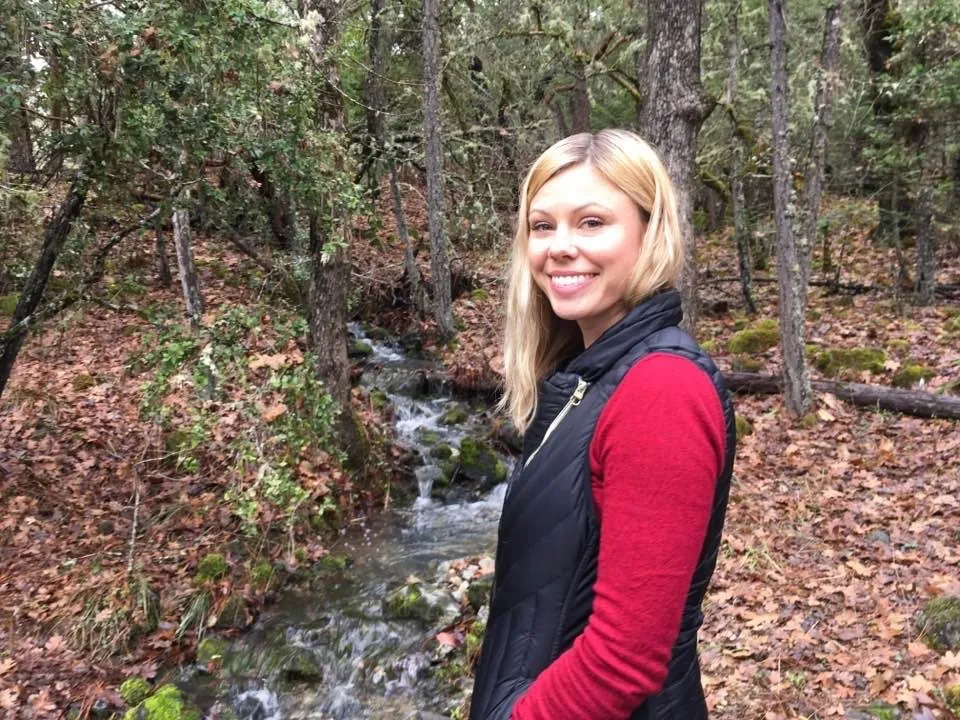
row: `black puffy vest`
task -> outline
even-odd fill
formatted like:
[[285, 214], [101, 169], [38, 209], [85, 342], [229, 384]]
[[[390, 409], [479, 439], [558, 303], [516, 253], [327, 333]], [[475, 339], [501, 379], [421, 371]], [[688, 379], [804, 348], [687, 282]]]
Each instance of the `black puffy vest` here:
[[[591, 610], [597, 571], [599, 527], [591, 492], [588, 451], [600, 411], [629, 369], [642, 357], [652, 352], [669, 352], [691, 359], [709, 375], [722, 402], [727, 434], [725, 463], [716, 485], [712, 515], [686, 602], [663, 689], [634, 712], [632, 720], [706, 720], [707, 715], [696, 652], [697, 632], [703, 619], [700, 605], [716, 563], [728, 496], [735, 446], [734, 412], [719, 371], [692, 339], [677, 327], [681, 317], [679, 293], [670, 289], [641, 303], [591, 345], [541, 384], [536, 417], [524, 436], [524, 449], [509, 484], [499, 527], [495, 580], [486, 634], [477, 668], [470, 720], [507, 720], [515, 703], [537, 676], [563, 652], [584, 629]], [[578, 403], [574, 397], [585, 382], [589, 384]]]

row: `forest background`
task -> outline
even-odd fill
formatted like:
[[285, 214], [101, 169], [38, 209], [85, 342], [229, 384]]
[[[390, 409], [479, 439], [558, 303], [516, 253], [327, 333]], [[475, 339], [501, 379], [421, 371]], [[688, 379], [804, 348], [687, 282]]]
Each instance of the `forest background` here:
[[876, 700], [876, 717], [960, 717], [960, 459], [960, 4], [950, 0], [739, 0], [490, 2], [287, 0], [6, 0], [0, 18], [0, 312], [10, 322], [0, 337], [0, 561], [0, 708], [14, 718], [122, 707], [115, 690], [128, 674], [149, 677], [192, 655], [198, 634], [229, 613], [240, 630], [286, 578], [323, 560], [342, 527], [411, 495], [408, 457], [391, 442], [389, 412], [356, 385], [347, 321], [377, 325], [442, 363], [459, 392], [497, 392], [503, 279], [522, 172], [544, 147], [570, 133], [609, 127], [635, 127], [659, 149], [677, 185], [690, 258], [682, 285], [688, 326], [716, 357], [738, 395], [739, 468], [725, 547], [705, 626], [704, 678], [717, 717], [847, 717]]

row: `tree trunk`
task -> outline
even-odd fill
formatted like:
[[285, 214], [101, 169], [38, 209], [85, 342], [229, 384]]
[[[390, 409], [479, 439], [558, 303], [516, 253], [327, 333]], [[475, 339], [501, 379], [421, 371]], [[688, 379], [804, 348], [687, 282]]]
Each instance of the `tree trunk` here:
[[695, 167], [696, 137], [709, 109], [701, 83], [700, 71], [701, 53], [701, 20], [702, 8], [700, 0], [675, 0], [671, 2], [652, 0], [648, 5], [647, 83], [648, 91], [644, 124], [646, 136], [659, 151], [676, 189], [681, 233], [684, 239], [686, 260], [681, 285], [686, 329], [694, 335], [697, 321], [697, 245], [692, 223], [694, 184], [697, 176]]
[[155, 258], [158, 281], [162, 287], [167, 288], [172, 284], [172, 277], [169, 264], [166, 246], [166, 241], [161, 228], [162, 223], [157, 219], [155, 229]]
[[440, 78], [439, 55], [438, 0], [423, 0], [423, 34], [425, 98], [425, 116], [424, 123], [428, 218], [431, 252], [431, 270], [433, 285], [433, 309], [439, 337], [444, 340], [452, 338], [456, 332], [453, 325], [450, 268], [444, 222], [444, 192], [443, 161], [440, 132], [439, 103]]
[[295, 244], [296, 236], [296, 217], [290, 197], [282, 190], [275, 185], [268, 171], [262, 168], [255, 162], [250, 160], [250, 173], [259, 185], [259, 191], [264, 203], [264, 207], [271, 230], [274, 246], [286, 250], [292, 250]]
[[[903, 390], [874, 385], [823, 380], [815, 380], [810, 384], [817, 392], [833, 394], [838, 398], [859, 407], [887, 410], [919, 417], [949, 419], [960, 419], [960, 398], [938, 395], [926, 392]], [[726, 373], [723, 377], [728, 388], [733, 392], [764, 394], [775, 394], [782, 391], [784, 384], [782, 378], [751, 373]]]
[[395, 161], [390, 159], [390, 183], [393, 209], [399, 237], [404, 247], [404, 282], [409, 294], [409, 299], [416, 317], [422, 317], [425, 312], [425, 301], [421, 275], [416, 261], [414, 244], [407, 227], [399, 186]]
[[809, 281], [811, 267], [812, 251], [816, 241], [824, 172], [826, 166], [828, 133], [832, 123], [831, 118], [834, 85], [839, 53], [839, 40], [841, 21], [840, 2], [835, 0], [826, 8], [823, 43], [818, 71], [809, 164], [806, 168], [804, 194], [805, 216], [803, 242], [799, 249], [802, 261], [803, 280], [805, 284]]
[[0, 397], [8, 381], [19, 352], [26, 338], [31, 316], [37, 311], [41, 301], [51, 272], [55, 264], [63, 244], [69, 233], [73, 223], [79, 215], [85, 202], [87, 192], [85, 181], [76, 178], [72, 184], [56, 215], [46, 227], [41, 252], [20, 296], [13, 315], [10, 327], [21, 326], [21, 330], [0, 344]]
[[569, 102], [573, 133], [580, 133], [591, 132], [591, 104], [586, 76], [587, 68], [583, 63], [578, 63], [575, 69], [574, 84], [572, 94]]
[[7, 168], [9, 173], [24, 175], [35, 175], [36, 169], [34, 151], [28, 116], [24, 107], [22, 105], [12, 113]]
[[370, 0], [370, 23], [368, 39], [368, 51], [370, 70], [365, 77], [364, 81], [366, 132], [363, 143], [363, 165], [367, 170], [370, 187], [376, 198], [379, 194], [379, 174], [377, 165], [385, 146], [385, 131], [383, 113], [385, 103], [382, 77], [384, 73], [384, 59], [387, 49], [382, 21], [385, 8], [384, 0]]
[[[747, 312], [752, 315], [756, 314], [756, 307], [752, 294], [752, 264], [749, 233], [746, 218], [746, 206], [743, 182], [743, 171], [744, 141], [735, 128], [732, 134], [733, 147], [731, 155], [730, 176], [731, 201], [735, 242], [737, 247], [738, 267], [741, 293]], [[738, 90], [739, 46], [739, 17], [741, 0], [733, 0], [728, 9], [729, 21], [727, 48], [728, 71], [726, 93], [726, 102], [731, 109], [735, 106]]]
[[192, 251], [192, 236], [188, 209], [178, 208], [174, 210], [172, 219], [174, 240], [183, 295], [187, 313], [193, 325], [198, 325], [204, 312], [204, 303]]
[[786, 22], [784, 14], [786, 0], [769, 0], [769, 17], [771, 48], [771, 86], [775, 219], [777, 239], [777, 259], [779, 306], [785, 401], [789, 412], [795, 416], [803, 415], [811, 405], [811, 388], [805, 359], [805, 333], [806, 287], [803, 276], [803, 261], [796, 243], [793, 231], [793, 212], [788, 124], [789, 120]]
[[921, 183], [916, 204], [916, 236], [917, 258], [916, 301], [919, 305], [931, 305], [934, 301], [936, 286], [936, 236], [933, 223], [934, 205], [934, 189], [937, 182], [940, 150], [939, 146], [936, 120], [931, 120], [924, 129], [919, 149], [922, 159]]

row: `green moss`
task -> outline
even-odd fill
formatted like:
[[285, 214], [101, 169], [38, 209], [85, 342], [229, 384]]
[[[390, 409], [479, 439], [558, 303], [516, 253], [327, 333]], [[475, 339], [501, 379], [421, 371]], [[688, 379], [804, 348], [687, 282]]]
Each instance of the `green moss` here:
[[348, 351], [348, 355], [353, 358], [363, 358], [371, 356], [373, 354], [373, 350], [370, 344], [360, 340], [355, 340], [350, 343]]
[[489, 299], [489, 294], [486, 289], [480, 288], [475, 288], [471, 293], [471, 299], [475, 301], [483, 301]]
[[318, 565], [323, 569], [337, 571], [344, 571], [349, 565], [349, 558], [343, 555], [338, 555], [330, 553], [321, 558]]
[[853, 349], [836, 349], [826, 350], [818, 355], [814, 362], [816, 367], [827, 376], [836, 376], [848, 371], [869, 371], [875, 374], [883, 373], [887, 354], [880, 348], [855, 348]]
[[442, 460], [448, 460], [453, 456], [454, 452], [453, 448], [449, 444], [441, 443], [431, 449], [430, 454], [433, 457]]
[[943, 326], [945, 331], [951, 334], [960, 333], [960, 315], [956, 315], [949, 318], [945, 321]]
[[386, 393], [379, 389], [375, 389], [370, 392], [370, 401], [373, 408], [377, 410], [384, 410], [389, 404], [389, 399]]
[[801, 428], [808, 429], [817, 425], [819, 421], [818, 416], [813, 412], [809, 412], [799, 418], [798, 423]]
[[763, 360], [759, 358], [755, 358], [744, 355], [734, 355], [731, 359], [731, 369], [735, 372], [757, 372], [761, 370], [765, 364]]
[[421, 618], [429, 612], [428, 603], [418, 584], [407, 584], [390, 593], [384, 600], [384, 612], [391, 619], [412, 619]]
[[446, 425], [456, 425], [461, 424], [467, 420], [469, 416], [467, 409], [461, 405], [456, 405], [448, 410], [444, 415], [441, 422]]
[[956, 718], [960, 718], [960, 682], [944, 688], [944, 698], [946, 703], [950, 710]]
[[735, 416], [736, 435], [738, 439], [752, 434], [754, 430], [752, 423], [743, 416], [739, 414]]
[[74, 377], [71, 384], [74, 391], [80, 392], [96, 385], [97, 383], [93, 376], [85, 372], [79, 374]]
[[895, 353], [903, 353], [910, 349], [911, 345], [909, 341], [902, 339], [892, 339], [887, 342], [887, 349]]
[[174, 684], [168, 684], [159, 688], [156, 693], [125, 713], [124, 720], [201, 720], [201, 714], [197, 708], [185, 702], [179, 689]]
[[14, 313], [20, 297], [18, 293], [11, 294], [0, 296], [0, 315], [12, 316]]
[[728, 350], [732, 353], [760, 353], [779, 344], [780, 334], [776, 320], [770, 319], [765, 319], [758, 322], [752, 327], [744, 329], [734, 334], [728, 343]]
[[892, 384], [897, 387], [906, 388], [911, 387], [921, 380], [928, 380], [936, 375], [934, 371], [922, 365], [916, 364], [910, 364], [901, 367], [894, 375], [892, 379]]
[[213, 581], [218, 581], [227, 575], [229, 568], [227, 563], [223, 555], [219, 553], [209, 553], [202, 558], [198, 563], [197, 570], [195, 576], [196, 582]]
[[428, 428], [421, 426], [415, 432], [420, 442], [426, 446], [432, 446], [437, 444], [441, 439], [441, 434], [437, 431], [428, 429]]
[[247, 626], [247, 605], [246, 601], [240, 593], [232, 593], [218, 612], [214, 628], [219, 630], [242, 629]]
[[229, 644], [224, 638], [218, 637], [207, 637], [198, 644], [196, 655], [196, 660], [198, 665], [205, 666], [222, 659], [229, 648]]
[[917, 627], [923, 632], [925, 642], [933, 649], [939, 652], [954, 651], [960, 650], [960, 596], [940, 596], [930, 600], [918, 616]]
[[493, 581], [493, 574], [488, 574], [472, 581], [467, 590], [467, 597], [471, 606], [477, 610], [489, 602]]
[[900, 709], [896, 706], [883, 703], [874, 703], [869, 706], [862, 709], [862, 712], [869, 717], [875, 718], [878, 720], [901, 720], [902, 716]]
[[140, 677], [131, 677], [124, 681], [119, 688], [119, 692], [125, 703], [131, 707], [139, 704], [149, 696], [152, 688], [148, 682]]
[[273, 582], [275, 575], [274, 567], [267, 561], [259, 561], [251, 570], [250, 575], [252, 585], [258, 589], [265, 589]]
[[296, 682], [319, 683], [323, 676], [323, 669], [313, 652], [303, 647], [293, 647], [289, 655], [284, 658], [282, 666], [282, 676], [289, 681]]
[[700, 344], [701, 349], [708, 353], [713, 353], [717, 350], [718, 345], [716, 341], [711, 339], [712, 340], [705, 340], [702, 342]]

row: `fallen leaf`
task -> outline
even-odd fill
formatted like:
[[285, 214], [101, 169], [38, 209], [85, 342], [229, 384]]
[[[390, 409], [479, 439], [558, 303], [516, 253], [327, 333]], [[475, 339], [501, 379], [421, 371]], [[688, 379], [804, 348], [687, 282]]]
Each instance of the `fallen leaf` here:
[[272, 423], [284, 414], [287, 410], [286, 404], [278, 403], [263, 410], [263, 418], [265, 422]]

